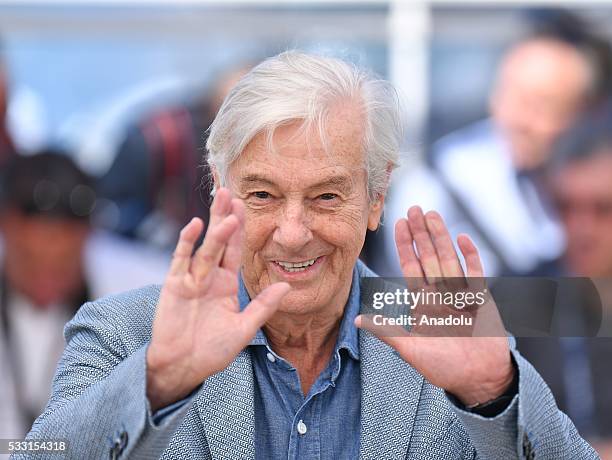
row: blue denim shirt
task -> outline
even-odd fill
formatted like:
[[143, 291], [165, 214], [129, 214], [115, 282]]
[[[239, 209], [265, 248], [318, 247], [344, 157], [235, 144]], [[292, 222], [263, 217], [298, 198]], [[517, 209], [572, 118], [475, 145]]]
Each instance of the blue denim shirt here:
[[[315, 381], [307, 395], [303, 395], [297, 370], [269, 347], [265, 334], [260, 329], [248, 347], [251, 353], [255, 380], [255, 444], [256, 458], [269, 460], [284, 459], [343, 459], [358, 458], [359, 449], [361, 392], [358, 332], [353, 322], [359, 312], [360, 301], [359, 276], [355, 268], [351, 288], [334, 351], [328, 364]], [[241, 278], [238, 298], [241, 308], [245, 308], [250, 300]]]

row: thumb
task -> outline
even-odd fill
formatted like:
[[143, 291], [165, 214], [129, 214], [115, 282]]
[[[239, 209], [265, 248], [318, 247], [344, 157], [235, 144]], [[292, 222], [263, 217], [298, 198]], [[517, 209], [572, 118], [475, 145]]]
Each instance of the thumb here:
[[262, 291], [256, 298], [252, 300], [243, 312], [245, 322], [248, 326], [250, 332], [255, 333], [276, 311], [280, 305], [281, 300], [291, 289], [288, 283], [281, 282], [272, 284]]
[[401, 353], [402, 357], [406, 359], [403, 355], [406, 353], [406, 345], [409, 340], [404, 339], [411, 336], [410, 332], [398, 325], [378, 324], [374, 321], [374, 315], [362, 314], [355, 317], [355, 326], [359, 328], [370, 332], [392, 348]]

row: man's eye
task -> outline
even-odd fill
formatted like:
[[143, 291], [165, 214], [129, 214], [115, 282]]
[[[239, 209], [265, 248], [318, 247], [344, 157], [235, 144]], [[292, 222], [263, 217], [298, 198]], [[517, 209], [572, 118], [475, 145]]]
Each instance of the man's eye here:
[[339, 196], [333, 193], [325, 193], [321, 195], [320, 194], [320, 199], [324, 200], [325, 201], [330, 201], [335, 199]]
[[262, 191], [256, 191], [258, 192], [254, 192], [253, 195], [254, 196], [259, 199], [266, 199], [270, 198], [270, 194], [268, 192]]

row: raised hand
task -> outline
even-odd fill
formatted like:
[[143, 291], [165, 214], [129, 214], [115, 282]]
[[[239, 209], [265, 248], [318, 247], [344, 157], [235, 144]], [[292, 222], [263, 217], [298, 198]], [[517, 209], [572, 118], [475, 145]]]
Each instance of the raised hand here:
[[[431, 383], [446, 390], [456, 396], [467, 406], [491, 400], [503, 394], [511, 382], [514, 375], [507, 338], [493, 302], [490, 298], [486, 308], [481, 310], [491, 336], [455, 336], [451, 333], [443, 337], [427, 337], [414, 328], [410, 333], [399, 327], [376, 326], [366, 315], [356, 318], [356, 326], [369, 330], [393, 348]], [[395, 226], [396, 240], [402, 271], [412, 288], [435, 289], [433, 282], [442, 278], [465, 278], [464, 272], [446, 226], [438, 213], [429, 211], [425, 217], [420, 207], [412, 207], [408, 212], [407, 219], [400, 219]], [[464, 259], [468, 277], [484, 277], [483, 270], [477, 249], [467, 235], [459, 235], [457, 242]]]
[[238, 274], [241, 262], [241, 244], [244, 215], [243, 203], [238, 199], [232, 199], [229, 190], [221, 188], [217, 192], [211, 208], [210, 224], [203, 243], [192, 256], [194, 245], [203, 230], [203, 221], [196, 217], [182, 229], [168, 275], [162, 288], [154, 322], [151, 341], [147, 351], [147, 396], [153, 410], [166, 406], [188, 395], [208, 377], [224, 369], [252, 339], [258, 329], [271, 317], [290, 288], [288, 283], [274, 283], [263, 291], [241, 313], [238, 302]]

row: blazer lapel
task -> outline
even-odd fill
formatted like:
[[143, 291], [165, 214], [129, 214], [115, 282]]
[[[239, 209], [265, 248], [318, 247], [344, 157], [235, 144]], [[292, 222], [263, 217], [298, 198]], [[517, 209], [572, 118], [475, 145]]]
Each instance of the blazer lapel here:
[[361, 407], [360, 460], [380, 458], [380, 453], [385, 451], [385, 458], [394, 459], [402, 459], [406, 458], [414, 425], [416, 413], [424, 378], [402, 359], [394, 350], [366, 331], [360, 330], [360, 350], [362, 390]]
[[243, 350], [227, 368], [207, 379], [204, 383], [197, 398], [197, 404], [211, 454], [213, 459], [243, 460], [255, 458], [254, 437], [254, 381], [251, 360], [248, 350]]

